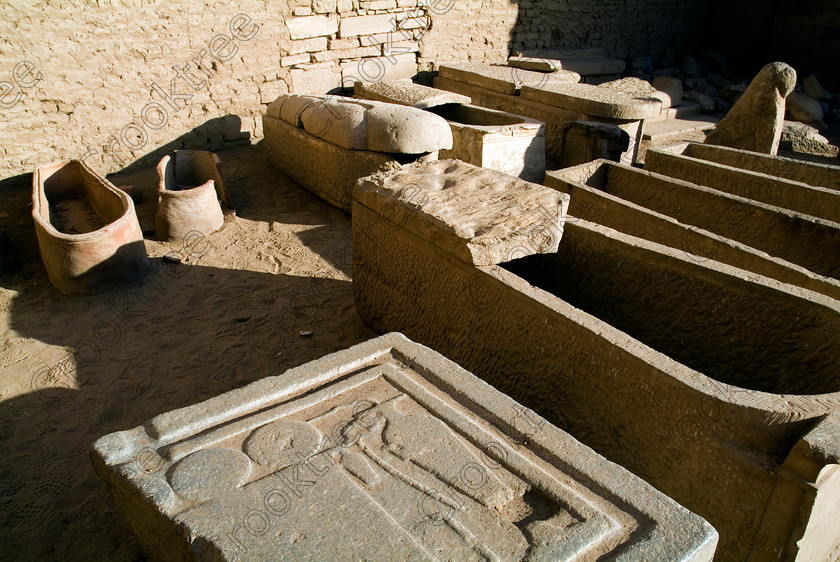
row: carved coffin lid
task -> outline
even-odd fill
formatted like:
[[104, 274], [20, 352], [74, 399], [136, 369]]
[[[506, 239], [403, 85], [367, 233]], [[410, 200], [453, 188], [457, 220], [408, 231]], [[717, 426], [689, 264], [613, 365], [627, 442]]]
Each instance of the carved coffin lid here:
[[596, 558], [607, 556], [623, 559], [710, 559], [718, 536], [712, 527], [619, 466], [609, 462], [530, 411], [440, 355], [397, 334], [389, 334], [196, 405], [164, 414], [133, 430], [108, 435], [95, 443], [95, 455], [172, 520], [200, 557], [263, 559], [490, 559], [495, 560]]

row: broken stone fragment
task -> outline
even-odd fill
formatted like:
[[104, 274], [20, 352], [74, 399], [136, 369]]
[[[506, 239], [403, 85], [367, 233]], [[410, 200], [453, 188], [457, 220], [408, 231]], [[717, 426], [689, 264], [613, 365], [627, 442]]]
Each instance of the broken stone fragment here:
[[837, 158], [840, 151], [838, 147], [830, 144], [829, 140], [820, 134], [818, 129], [802, 123], [789, 121], [785, 121], [783, 127], [780, 143], [780, 149], [797, 153], [809, 154], [832, 158]]
[[662, 108], [668, 108], [680, 105], [683, 95], [683, 91], [682, 82], [678, 79], [666, 76], [658, 76], [653, 79], [652, 85], [657, 91], [657, 96], [662, 102]]
[[827, 100], [831, 98], [831, 96], [821, 85], [816, 76], [812, 74], [807, 77], [803, 80], [803, 89], [806, 95], [816, 100], [821, 101]]
[[805, 123], [820, 123], [823, 119], [823, 111], [820, 102], [811, 97], [797, 92], [793, 92], [787, 97], [786, 106], [786, 115], [789, 120]]
[[785, 99], [792, 92], [796, 82], [796, 74], [793, 68], [783, 62], [775, 62], [767, 65], [758, 73], [742, 96], [706, 139], [706, 143], [726, 146], [770, 154], [777, 154], [785, 112]]

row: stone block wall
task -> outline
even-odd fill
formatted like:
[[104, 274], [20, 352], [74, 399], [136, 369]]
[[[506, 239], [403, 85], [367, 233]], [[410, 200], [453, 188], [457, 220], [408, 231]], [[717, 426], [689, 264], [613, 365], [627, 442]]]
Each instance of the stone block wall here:
[[40, 3], [12, 0], [0, 5], [0, 179], [33, 171], [35, 167], [58, 159], [81, 158], [102, 173], [113, 173], [135, 163], [149, 165], [174, 148], [200, 148], [218, 150], [232, 143], [241, 143], [262, 136], [260, 115], [275, 96], [289, 91], [319, 93], [351, 86], [353, 81], [404, 77], [454, 61], [504, 62], [512, 46], [606, 47], [612, 55], [646, 54], [681, 37], [689, 37], [702, 26], [704, 0], [609, 0], [597, 3], [579, 0], [290, 0], [268, 3], [259, 0], [221, 1], [211, 5], [185, 0], [46, 0]]

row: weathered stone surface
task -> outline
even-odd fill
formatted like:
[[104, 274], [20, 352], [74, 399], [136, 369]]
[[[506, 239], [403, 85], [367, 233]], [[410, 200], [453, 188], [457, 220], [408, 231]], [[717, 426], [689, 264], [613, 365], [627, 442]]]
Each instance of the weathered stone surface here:
[[554, 72], [563, 68], [560, 61], [536, 57], [513, 56], [508, 58], [507, 65], [511, 67], [519, 68], [527, 70], [543, 72]]
[[[840, 300], [840, 281], [813, 273], [805, 268], [717, 233], [722, 232], [735, 233], [741, 240], [772, 240], [771, 244], [786, 245], [789, 231], [772, 224], [760, 225], [761, 217], [747, 227], [744, 219], [757, 210], [736, 205], [725, 219], [713, 220], [713, 212], [726, 206], [730, 201], [715, 203], [713, 195], [706, 198], [707, 208], [703, 202], [702, 188], [645, 170], [606, 160], [597, 160], [580, 165], [546, 173], [545, 185], [567, 193], [571, 198], [569, 214], [628, 234], [683, 251], [694, 261], [714, 260]], [[705, 150], [723, 151], [751, 155], [758, 154], [704, 144], [695, 144]], [[678, 219], [663, 213], [674, 212]]]
[[660, 76], [653, 79], [652, 85], [659, 93], [658, 97], [662, 102], [662, 108], [668, 108], [680, 105], [683, 95], [683, 91], [682, 82], [675, 78], [664, 76]]
[[660, 103], [660, 110], [657, 116], [661, 113], [663, 108], [669, 108], [671, 101], [670, 96], [665, 95], [654, 87], [650, 82], [634, 77], [626, 77], [621, 79], [605, 82], [598, 85], [601, 87], [606, 88], [611, 90], [625, 93], [635, 98], [646, 101], [653, 100], [658, 100]]
[[582, 77], [602, 75], [614, 75], [621, 74], [625, 69], [626, 65], [623, 60], [607, 57], [604, 49], [594, 49], [564, 50], [549, 49], [537, 50], [528, 50], [519, 52], [520, 56], [549, 60], [558, 64], [564, 69], [578, 73]]
[[396, 14], [385, 14], [369, 15], [350, 17], [341, 17], [340, 34], [342, 38], [381, 33], [393, 32], [397, 30], [397, 23]]
[[481, 63], [461, 63], [457, 65], [441, 65], [439, 69], [439, 76], [445, 78], [484, 88], [504, 94], [515, 94], [524, 86], [542, 87], [548, 84], [565, 83], [574, 83], [580, 81], [580, 76], [574, 72], [560, 71], [549, 74], [506, 66], [499, 66]]
[[397, 334], [389, 334], [190, 407], [163, 414], [134, 429], [105, 436], [94, 443], [93, 462], [151, 559], [287, 559], [319, 560], [341, 558], [374, 560], [574, 558], [581, 554], [619, 559], [711, 560], [718, 536], [710, 525], [619, 466], [612, 464], [538, 416], [440, 355]]
[[466, 96], [418, 84], [406, 79], [389, 81], [382, 81], [370, 83], [356, 82], [354, 86], [354, 94], [368, 99], [411, 106], [421, 109], [426, 109], [445, 104], [471, 104], [471, 99]]
[[[721, 534], [721, 557], [765, 559], [796, 556], [800, 538], [833, 525], [834, 518], [819, 508], [823, 495], [829, 502], [837, 491], [835, 479], [820, 476], [834, 474], [840, 461], [840, 435], [835, 422], [840, 401], [840, 381], [833, 359], [840, 350], [840, 302], [709, 260], [700, 264], [682, 252], [579, 219], [568, 221], [557, 253], [532, 255], [497, 266], [477, 267], [453, 258], [433, 242], [445, 228], [430, 228], [419, 234], [354, 201], [353, 221], [354, 285], [357, 309], [364, 320], [381, 331], [398, 325], [412, 338], [456, 358], [492, 385], [569, 428], [595, 448], [707, 517]], [[840, 540], [833, 528], [820, 546], [830, 552]], [[744, 532], [761, 539], [744, 543]]]
[[626, 153], [630, 145], [630, 137], [626, 131], [612, 124], [588, 121], [577, 121], [572, 123], [565, 129], [563, 146], [565, 147], [561, 164], [566, 167], [584, 163], [600, 158], [619, 161], [622, 154]]
[[481, 167], [493, 169], [531, 182], [542, 183], [545, 172], [545, 124], [527, 117], [467, 104], [450, 104], [435, 107], [430, 110], [446, 119], [452, 129], [453, 145], [451, 150], [441, 150], [440, 157], [457, 159]]
[[291, 125], [302, 128], [308, 133], [343, 148], [381, 152], [411, 154], [421, 154], [452, 148], [452, 132], [443, 118], [416, 108], [368, 100], [355, 99], [336, 96], [303, 96], [290, 94], [281, 96], [269, 105], [268, 116], [280, 115], [280, 119]]
[[158, 208], [155, 219], [157, 230], [156, 235], [159, 240], [183, 240], [195, 232], [207, 235], [220, 229], [224, 223], [224, 217], [218, 199], [223, 200], [227, 206], [232, 207], [226, 184], [221, 172], [220, 161], [214, 153], [206, 151], [178, 150], [172, 156], [166, 155], [157, 166], [158, 180]]
[[815, 186], [825, 187], [840, 192], [840, 165], [829, 165], [741, 150], [704, 144], [691, 143], [681, 152], [690, 157], [702, 159], [732, 167], [770, 175]]
[[336, 15], [327, 16], [317, 15], [313, 16], [286, 18], [285, 23], [289, 30], [292, 39], [304, 39], [316, 37], [320, 37], [332, 35], [338, 31], [339, 19]]
[[341, 84], [341, 73], [339, 68], [332, 67], [322, 68], [312, 65], [300, 65], [289, 71], [291, 82], [291, 91], [300, 94], [305, 94], [324, 95], [332, 92], [340, 88]]
[[451, 129], [453, 140], [452, 149], [441, 149], [440, 158], [454, 158], [478, 166], [494, 169], [530, 181], [541, 183], [545, 172], [545, 124], [526, 117], [489, 109], [469, 104], [469, 97], [404, 81], [368, 85], [357, 82], [355, 88], [356, 94], [368, 98], [417, 107], [429, 107], [430, 111], [446, 119]]
[[770, 154], [776, 154], [781, 134], [785, 111], [785, 98], [792, 92], [796, 82], [796, 74], [793, 68], [783, 63], [777, 62], [766, 65], [753, 80], [745, 92], [714, 130], [707, 137], [706, 143], [726, 146]]
[[643, 119], [657, 115], [661, 109], [661, 102], [657, 100], [643, 100], [624, 93], [588, 84], [562, 84], [550, 83], [537, 88], [523, 85], [521, 93], [522, 98], [579, 112], [597, 117], [615, 119]]
[[546, 153], [562, 161], [566, 159], [564, 143], [565, 129], [569, 124], [578, 121], [594, 120], [612, 124], [626, 131], [631, 140], [627, 150], [621, 154], [621, 160], [630, 163], [634, 162], [637, 156], [638, 144], [642, 137], [643, 129], [639, 120], [623, 120], [592, 116], [576, 111], [542, 103], [521, 97], [504, 94], [455, 80], [451, 80], [438, 76], [433, 80], [436, 87], [470, 96], [477, 105], [516, 114], [521, 114], [536, 120], [546, 123]]
[[432, 230], [437, 234], [432, 243], [449, 254], [469, 264], [490, 265], [506, 261], [512, 257], [557, 251], [570, 198], [564, 194], [496, 171], [481, 168], [456, 160], [441, 160], [422, 164], [416, 163], [361, 179], [354, 191], [354, 199], [373, 210], [391, 218], [397, 225], [417, 234]]
[[792, 92], [787, 96], [786, 103], [786, 115], [790, 120], [805, 123], [817, 123], [823, 121], [823, 111], [820, 102], [806, 95], [801, 94], [797, 92]]
[[320, 139], [282, 120], [266, 115], [263, 119], [263, 128], [265, 137], [261, 145], [269, 162], [301, 186], [311, 191], [329, 203], [346, 211], [350, 210], [352, 189], [358, 178], [370, 175], [385, 167], [397, 165], [392, 156], [386, 154], [364, 150], [349, 150]]
[[780, 141], [780, 150], [785, 150], [793, 153], [806, 154], [830, 158], [837, 158], [840, 153], [840, 148], [831, 144], [828, 139], [820, 134], [818, 129], [803, 123], [789, 121], [785, 121], [782, 129], [782, 133]]
[[697, 104], [702, 112], [707, 113], [715, 111], [715, 103], [712, 98], [702, 93], [694, 91], [683, 92], [683, 98], [689, 102]]
[[452, 148], [452, 132], [446, 121], [440, 117], [416, 108], [376, 102], [369, 102], [376, 105], [366, 111], [368, 149], [381, 152], [412, 154], [421, 154]]
[[40, 253], [50, 280], [58, 289], [67, 294], [94, 293], [139, 280], [148, 270], [148, 258], [133, 202], [128, 195], [81, 161], [69, 160], [38, 167], [32, 177], [32, 212]]
[[659, 149], [649, 151], [646, 158], [645, 169], [708, 187], [734, 195], [830, 221], [840, 224], [840, 192], [833, 189], [810, 185], [769, 175], [728, 166], [691, 157], [691, 148], [680, 154]]
[[353, 88], [356, 82], [376, 83], [377, 82], [411, 78], [416, 75], [418, 70], [416, 56], [413, 52], [396, 55], [364, 58], [358, 61], [341, 62], [342, 82], [342, 88]]

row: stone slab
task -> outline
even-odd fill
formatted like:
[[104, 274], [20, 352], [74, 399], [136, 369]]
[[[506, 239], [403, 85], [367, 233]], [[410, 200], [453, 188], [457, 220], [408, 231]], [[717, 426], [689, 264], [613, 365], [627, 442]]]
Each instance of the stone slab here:
[[329, 36], [334, 34], [338, 31], [339, 19], [336, 15], [325, 16], [321, 15], [312, 16], [285, 18], [284, 22], [288, 28], [292, 39], [294, 40]]
[[696, 213], [693, 220], [688, 213], [680, 214], [681, 221], [632, 201], [645, 201], [633, 195], [632, 186], [639, 192], [644, 190], [659, 194], [658, 199], [671, 198], [675, 201], [685, 200], [697, 203], [689, 197], [683, 198], [678, 192], [670, 193], [662, 187], [662, 182], [677, 181], [654, 173], [607, 160], [600, 159], [580, 165], [546, 173], [545, 185], [557, 189], [571, 196], [569, 214], [616, 230], [620, 232], [681, 250], [697, 261], [713, 260], [768, 277], [784, 283], [798, 286], [840, 300], [840, 281], [813, 273], [805, 268], [704, 228], [714, 228], [713, 223], [707, 223], [700, 219], [701, 213]]
[[545, 60], [557, 65], [561, 68], [575, 72], [584, 77], [603, 75], [619, 75], [625, 70], [626, 64], [623, 60], [607, 57], [605, 50], [598, 48], [588, 49], [546, 49], [522, 51], [515, 53], [519, 56]]
[[765, 174], [811, 185], [840, 191], [840, 165], [830, 165], [770, 155], [725, 147], [692, 143], [686, 147], [682, 154], [689, 156], [737, 168]]
[[413, 232], [435, 231], [434, 244], [455, 258], [474, 265], [490, 265], [509, 260], [512, 255], [527, 255], [557, 251], [570, 198], [566, 194], [501, 173], [450, 159], [427, 163], [415, 163], [360, 179], [354, 191], [355, 199]]
[[375, 82], [412, 78], [418, 73], [417, 58], [413, 52], [388, 56], [363, 58], [357, 61], [347, 61], [340, 64], [342, 75], [342, 87], [353, 89], [356, 82], [377, 83]]
[[354, 86], [354, 93], [358, 96], [373, 100], [411, 106], [421, 109], [426, 109], [445, 104], [471, 104], [471, 99], [467, 96], [418, 84], [406, 79], [401, 80], [383, 81], [366, 83], [357, 81]]
[[528, 70], [542, 72], [554, 72], [563, 68], [560, 61], [536, 57], [513, 56], [508, 58], [507, 66]]
[[505, 66], [499, 66], [481, 63], [460, 63], [456, 65], [441, 65], [439, 69], [439, 76], [445, 78], [484, 88], [504, 94], [515, 94], [526, 85], [541, 87], [548, 84], [556, 84], [575, 83], [580, 80], [580, 76], [572, 72], [562, 71], [548, 74]]
[[482, 559], [507, 560], [575, 558], [582, 554], [615, 559], [711, 560], [718, 536], [710, 525], [620, 467], [609, 462], [530, 411], [440, 355], [394, 332], [189, 407], [160, 415], [137, 428], [108, 435], [94, 443], [92, 461], [152, 560], [349, 559], [382, 560]]
[[671, 119], [649, 123], [645, 125], [644, 139], [656, 143], [660, 143], [677, 139], [682, 135], [689, 132], [710, 130], [714, 128], [718, 120], [717, 118], [704, 116], [696, 119]]
[[645, 169], [732, 194], [835, 223], [840, 223], [840, 192], [833, 189], [809, 185], [804, 183], [724, 165], [669, 151], [653, 149], [646, 156]]
[[[840, 380], [834, 366], [840, 344], [840, 303], [818, 294], [709, 260], [700, 264], [683, 252], [576, 218], [567, 221], [558, 253], [532, 255], [495, 266], [472, 266], [448, 254], [433, 242], [439, 230], [431, 227], [418, 235], [354, 200], [353, 221], [353, 287], [359, 316], [379, 331], [399, 326], [408, 336], [445, 353], [500, 390], [562, 426], [613, 461], [622, 464], [710, 520], [721, 535], [720, 559], [756, 559], [795, 558], [804, 538], [836, 520], [821, 508], [820, 495], [830, 503], [838, 488], [820, 474], [831, 474], [840, 461], [840, 432], [835, 425], [840, 398]], [[820, 551], [836, 549], [835, 533], [828, 534]]]
[[614, 119], [644, 119], [658, 115], [661, 109], [661, 102], [636, 98], [627, 94], [588, 84], [567, 84], [547, 83], [537, 88], [523, 85], [520, 94], [522, 98], [598, 117]]
[[261, 145], [269, 163], [300, 185], [336, 207], [346, 211], [350, 211], [352, 196], [352, 189], [358, 179], [376, 172], [385, 167], [397, 165], [392, 155], [364, 150], [349, 150], [323, 140], [281, 120], [264, 114], [263, 119], [264, 140]]

